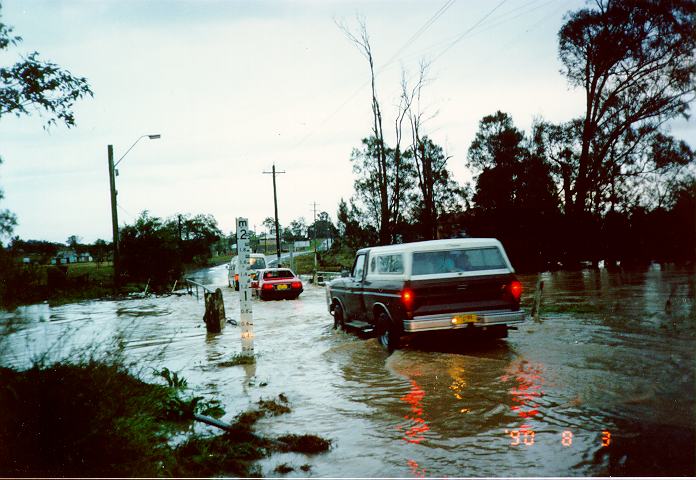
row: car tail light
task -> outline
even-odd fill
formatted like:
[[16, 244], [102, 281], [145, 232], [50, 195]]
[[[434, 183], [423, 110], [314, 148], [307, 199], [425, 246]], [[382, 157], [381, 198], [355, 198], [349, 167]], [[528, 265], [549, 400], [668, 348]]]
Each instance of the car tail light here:
[[273, 284], [266, 283], [262, 285], [262, 290], [272, 290], [273, 288]]
[[292, 282], [291, 284], [291, 288], [296, 289], [300, 289], [302, 287], [302, 283], [300, 282]]
[[405, 289], [401, 291], [401, 297], [402, 303], [403, 303], [407, 310], [411, 310], [414, 300], [414, 294], [412, 290], [408, 289]]
[[515, 280], [516, 281], [512, 281], [509, 285], [509, 290], [515, 300], [515, 301], [519, 301], [521, 296], [522, 290], [522, 285], [519, 281]]

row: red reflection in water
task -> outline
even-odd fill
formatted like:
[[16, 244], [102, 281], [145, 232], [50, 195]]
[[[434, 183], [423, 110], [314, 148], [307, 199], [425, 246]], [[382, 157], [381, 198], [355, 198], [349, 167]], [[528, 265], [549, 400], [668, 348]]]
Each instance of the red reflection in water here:
[[413, 476], [414, 477], [420, 478], [424, 478], [426, 475], [426, 471], [423, 467], [422, 469], [417, 462], [411, 459], [407, 463], [410, 469]]
[[[410, 412], [403, 417], [406, 421], [404, 425], [397, 427], [399, 431], [404, 431], [403, 441], [413, 444], [418, 444], [425, 439], [424, 433], [431, 429], [423, 418], [424, 412], [422, 402], [425, 396], [425, 392], [418, 384], [415, 380], [411, 380], [411, 388], [409, 392], [399, 399], [410, 406]], [[426, 475], [426, 469], [420, 466], [414, 459], [408, 459], [407, 464], [413, 477], [424, 478]]]
[[501, 380], [505, 381], [512, 380], [517, 384], [510, 389], [512, 405], [510, 409], [523, 419], [529, 419], [539, 414], [538, 405], [538, 399], [545, 394], [541, 388], [544, 382], [543, 373], [543, 365], [540, 363], [531, 363], [524, 360], [510, 365], [508, 373], [502, 376]]
[[410, 405], [410, 414], [403, 417], [407, 420], [406, 426], [400, 426], [398, 430], [406, 430], [403, 439], [410, 443], [418, 444], [425, 438], [423, 434], [431, 429], [422, 417], [423, 413], [422, 401], [425, 396], [424, 390], [417, 384], [415, 380], [411, 380], [411, 391], [400, 399]]
[[501, 377], [502, 381], [512, 380], [515, 384], [510, 390], [511, 400], [511, 409], [524, 423], [514, 430], [505, 430], [505, 434], [510, 436], [510, 446], [533, 446], [535, 442], [535, 432], [532, 426], [527, 423], [539, 415], [539, 398], [545, 394], [541, 388], [544, 383], [543, 372], [544, 368], [541, 363], [531, 363], [525, 360], [521, 360], [510, 365], [507, 373]]

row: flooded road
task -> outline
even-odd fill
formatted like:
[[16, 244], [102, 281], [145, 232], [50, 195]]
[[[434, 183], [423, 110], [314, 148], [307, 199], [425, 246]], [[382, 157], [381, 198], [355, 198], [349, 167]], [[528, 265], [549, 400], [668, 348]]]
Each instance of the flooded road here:
[[[146, 379], [153, 380], [152, 369], [165, 366], [182, 374], [197, 394], [221, 399], [229, 420], [256, 401], [284, 393], [291, 403], [292, 413], [259, 421], [258, 428], [268, 434], [314, 433], [333, 440], [333, 450], [322, 455], [276, 454], [261, 462], [264, 475], [277, 476], [273, 469], [280, 463], [312, 466], [309, 476], [356, 477], [670, 475], [694, 475], [696, 388], [696, 312], [694, 304], [695, 277], [684, 272], [652, 270], [639, 273], [610, 273], [605, 270], [542, 274], [545, 284], [541, 323], [529, 320], [506, 339], [485, 345], [450, 336], [412, 338], [405, 347], [389, 356], [374, 340], [332, 330], [323, 288], [308, 285], [298, 301], [254, 302], [256, 366], [229, 366], [230, 357], [241, 351], [239, 328], [228, 324], [221, 335], [207, 334], [202, 320], [203, 302], [189, 295], [117, 301], [95, 301], [61, 306], [35, 305], [0, 314], [3, 336], [0, 351], [1, 365], [23, 367], [38, 359], [64, 358], [68, 354], [121, 348]], [[239, 319], [238, 295], [228, 288], [224, 266], [196, 273], [198, 281], [224, 290], [227, 317]], [[528, 304], [538, 277], [522, 277]], [[308, 474], [297, 470], [287, 476]]]

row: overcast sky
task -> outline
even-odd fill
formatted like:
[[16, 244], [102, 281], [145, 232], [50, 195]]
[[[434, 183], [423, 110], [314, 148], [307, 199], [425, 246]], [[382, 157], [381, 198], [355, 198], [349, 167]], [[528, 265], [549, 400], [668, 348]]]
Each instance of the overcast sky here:
[[[0, 207], [17, 213], [19, 224], [15, 233], [23, 238], [63, 242], [72, 234], [88, 242], [112, 238], [106, 146], [113, 143], [117, 160], [143, 134], [162, 134], [159, 140], [142, 139], [121, 163], [117, 179], [120, 224], [130, 223], [145, 209], [162, 218], [179, 213], [213, 213], [225, 234], [233, 230], [236, 216], [246, 216], [259, 232], [264, 218], [273, 215], [272, 176], [262, 174], [274, 165], [287, 173], [277, 176], [280, 224], [299, 218], [312, 219], [312, 202], [335, 218], [338, 202], [353, 195], [350, 151], [371, 133], [369, 73], [366, 61], [335, 24], [335, 18], [354, 26], [356, 13], [365, 17], [379, 74], [377, 85], [389, 141], [402, 68], [415, 75], [421, 59], [433, 61], [423, 102], [434, 115], [424, 130], [452, 156], [449, 165], [459, 182], [469, 181], [465, 155], [482, 117], [498, 110], [511, 113], [517, 127], [527, 131], [536, 116], [560, 123], [582, 113], [583, 93], [569, 89], [557, 55], [557, 33], [567, 12], [585, 5], [578, 0], [404, 1], [315, 2], [203, 1], [62, 1], [2, 0], [1, 19], [25, 40], [0, 56], [0, 63], [7, 65], [33, 50], [75, 74], [86, 77], [95, 95], [76, 104], [76, 128], [57, 126], [45, 131], [41, 116], [0, 119], [0, 186], [6, 193]], [[696, 146], [696, 124], [682, 121], [672, 125], [672, 134]]]

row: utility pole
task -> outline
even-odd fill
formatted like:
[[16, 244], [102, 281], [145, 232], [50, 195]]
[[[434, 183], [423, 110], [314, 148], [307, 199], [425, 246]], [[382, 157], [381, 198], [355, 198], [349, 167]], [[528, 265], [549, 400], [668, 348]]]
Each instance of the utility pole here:
[[273, 164], [272, 168], [272, 172], [262, 172], [265, 174], [272, 174], [273, 176], [274, 207], [275, 215], [276, 244], [277, 258], [279, 264], [281, 257], [280, 238], [279, 226], [278, 215], [277, 192], [276, 189], [276, 174], [280, 174], [287, 173], [284, 171], [276, 171], [275, 164]]
[[315, 286], [317, 282], [318, 261], [317, 260], [317, 236], [316, 213], [316, 209], [317, 205], [316, 200], [313, 204], [313, 215], [314, 221], [313, 225], [314, 247], [314, 269], [313, 282]]
[[115, 291], [118, 287], [120, 270], [119, 251], [118, 245], [119, 241], [117, 210], [117, 193], [116, 189], [115, 178], [118, 174], [116, 167], [141, 139], [146, 138], [152, 140], [161, 138], [161, 134], [149, 134], [140, 136], [136, 140], [120, 158], [119, 160], [114, 163], [113, 154], [113, 145], [108, 145], [108, 162], [110, 185], [110, 190], [112, 217], [113, 243], [113, 269], [114, 277], [113, 282]]
[[118, 289], [119, 275], [119, 256], [118, 245], [119, 239], [117, 211], [117, 200], [116, 202], [117, 193], [115, 183], [115, 173], [113, 153], [113, 146], [108, 144], [108, 162], [110, 185], [110, 196], [111, 202], [112, 224], [113, 246], [113, 284], [114, 290]]

